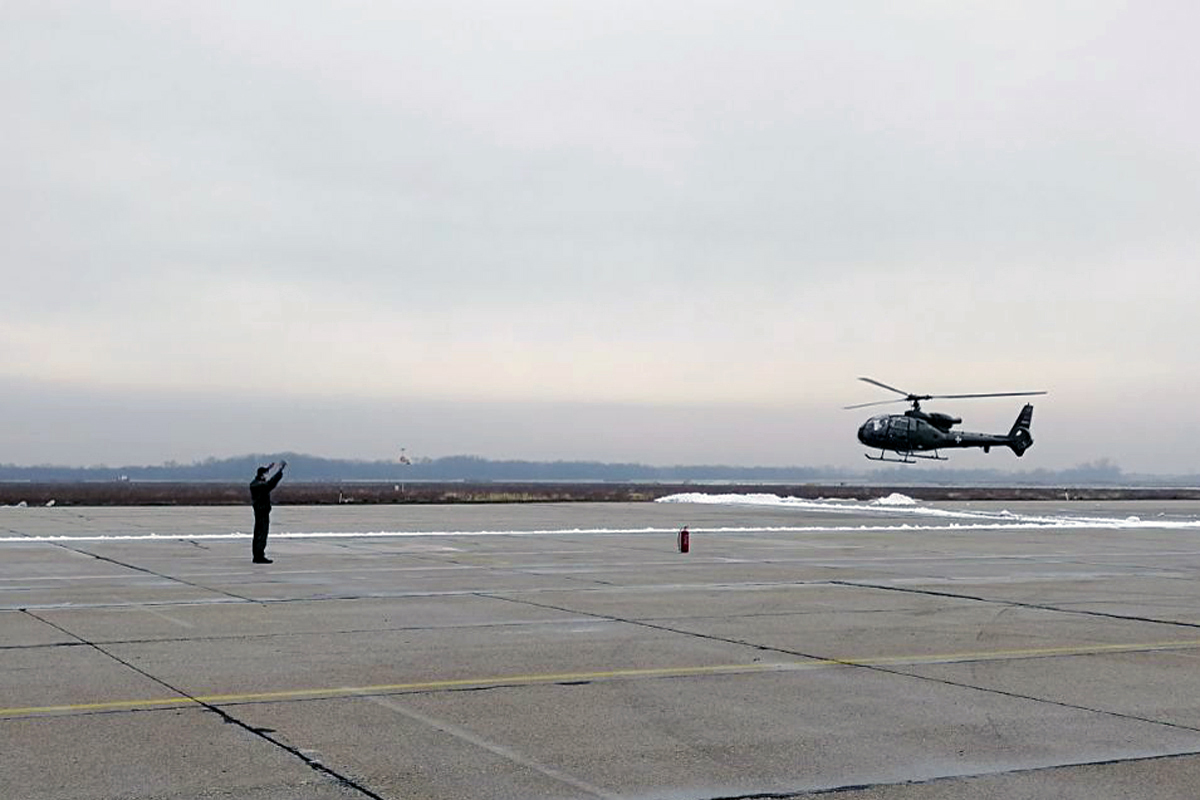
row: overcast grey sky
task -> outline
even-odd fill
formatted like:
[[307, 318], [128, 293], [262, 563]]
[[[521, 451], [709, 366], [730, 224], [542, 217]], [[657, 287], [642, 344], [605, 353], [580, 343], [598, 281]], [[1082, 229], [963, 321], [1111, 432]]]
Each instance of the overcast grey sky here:
[[[0, 288], [0, 463], [152, 463], [277, 450], [362, 458], [469, 453], [494, 458], [630, 460], [651, 463], [824, 464], [866, 467], [853, 433], [868, 413], [840, 407], [888, 397], [857, 376], [929, 393], [1037, 390], [1033, 449], [1020, 461], [1007, 452], [953, 454], [957, 467], [1058, 468], [1107, 457], [1129, 471], [1200, 471], [1200, 364], [1195, 307], [1200, 289], [1200, 104], [1195, 103], [1200, 6], [1190, 2], [704, 2], [696, 0], [466, 2], [7, 2], [0, 6], [0, 202], [4, 280]], [[1007, 431], [1020, 399], [945, 402], [967, 430]]]

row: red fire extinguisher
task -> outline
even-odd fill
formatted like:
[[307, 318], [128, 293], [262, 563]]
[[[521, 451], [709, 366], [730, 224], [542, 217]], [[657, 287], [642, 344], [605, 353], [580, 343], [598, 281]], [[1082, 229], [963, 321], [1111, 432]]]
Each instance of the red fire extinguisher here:
[[678, 535], [678, 547], [680, 553], [689, 553], [690, 544], [689, 540], [690, 537], [688, 529], [685, 525], [680, 531]]

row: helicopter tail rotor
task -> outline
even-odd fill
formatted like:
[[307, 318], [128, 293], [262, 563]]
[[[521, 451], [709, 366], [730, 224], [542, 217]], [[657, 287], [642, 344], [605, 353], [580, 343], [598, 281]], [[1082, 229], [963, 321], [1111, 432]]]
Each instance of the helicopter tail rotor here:
[[1008, 445], [1019, 458], [1034, 444], [1030, 429], [1033, 411], [1033, 404], [1026, 404], [1023, 408], [1009, 433], [1009, 440]]

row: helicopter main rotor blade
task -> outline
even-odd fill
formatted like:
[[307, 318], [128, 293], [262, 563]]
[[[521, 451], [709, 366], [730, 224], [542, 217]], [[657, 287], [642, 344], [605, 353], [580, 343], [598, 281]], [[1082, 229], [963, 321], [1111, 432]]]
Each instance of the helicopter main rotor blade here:
[[892, 387], [871, 378], [865, 377], [860, 377], [859, 380], [863, 381], [908, 397], [910, 393]]
[[1044, 391], [1034, 391], [1030, 392], [1016, 392], [994, 393], [968, 394], [936, 395], [932, 395], [927, 399], [958, 399], [973, 398], [996, 397], [1023, 396], [1044, 395], [1049, 392]]
[[869, 402], [846, 406], [842, 407], [845, 409], [855, 409], [874, 406], [897, 403], [909, 402], [908, 398], [900, 398], [900, 399]]
[[869, 377], [860, 377], [859, 380], [904, 396], [902, 400], [894, 400], [876, 401], [846, 406], [843, 409], [854, 409], [899, 402], [909, 402], [914, 404], [914, 408], [920, 408], [917, 404], [921, 401], [935, 399], [956, 399], [1006, 397], [1044, 395], [1046, 391], [953, 394], [941, 395], [918, 395], [909, 393]]

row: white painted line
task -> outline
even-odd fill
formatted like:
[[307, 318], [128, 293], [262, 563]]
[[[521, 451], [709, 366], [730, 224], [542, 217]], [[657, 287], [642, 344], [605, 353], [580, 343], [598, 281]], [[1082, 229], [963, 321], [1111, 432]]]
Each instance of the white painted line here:
[[533, 770], [545, 776], [596, 797], [608, 800], [616, 800], [620, 796], [585, 782], [554, 768], [539, 763], [507, 747], [493, 743], [457, 725], [431, 717], [406, 707], [390, 698], [372, 695], [364, 699], [393, 711], [401, 715], [478, 747], [517, 764]]
[[[853, 534], [890, 532], [912, 533], [932, 532], [1019, 531], [1039, 530], [1052, 531], [1108, 529], [1119, 530], [1133, 528], [1157, 530], [1200, 530], [1200, 520], [1183, 522], [1143, 522], [1136, 525], [1119, 520], [1064, 520], [1052, 522], [1002, 522], [969, 524], [917, 525], [911, 524], [832, 526], [688, 527], [692, 534], [716, 533], [727, 534], [816, 533]], [[381, 538], [538, 536], [676, 534], [679, 528], [614, 528], [514, 530], [283, 532], [271, 532], [271, 539], [348, 539]], [[172, 542], [196, 540], [243, 540], [251, 538], [249, 533], [232, 532], [215, 534], [127, 534], [0, 537], [0, 544], [58, 543], [67, 542]]]

